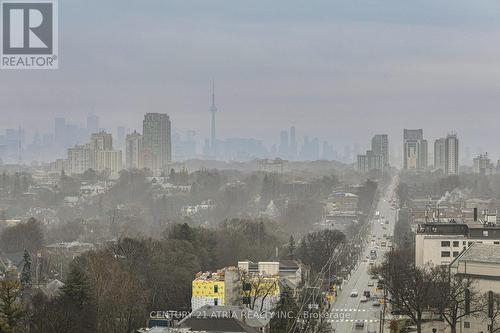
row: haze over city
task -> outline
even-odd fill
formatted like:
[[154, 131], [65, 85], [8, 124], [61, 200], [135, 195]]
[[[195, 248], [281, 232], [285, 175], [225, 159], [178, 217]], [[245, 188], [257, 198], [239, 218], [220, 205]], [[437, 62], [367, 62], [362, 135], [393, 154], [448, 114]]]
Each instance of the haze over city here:
[[500, 111], [500, 2], [491, 0], [247, 0], [2, 0], [0, 4], [0, 243], [0, 333], [500, 333]]
[[103, 128], [115, 131], [117, 125], [140, 130], [143, 113], [164, 112], [170, 115], [174, 128], [180, 132], [195, 129], [200, 146], [209, 135], [210, 84], [213, 78], [216, 82], [219, 138], [249, 137], [263, 139], [268, 146], [279, 141], [279, 130], [295, 125], [301, 135], [315, 136], [333, 143], [340, 152], [345, 145], [367, 140], [369, 136], [381, 132], [388, 133], [396, 145], [402, 144], [402, 128], [424, 128], [429, 139], [451, 131], [458, 132], [463, 143], [474, 152], [479, 148], [497, 157], [500, 153], [494, 138], [500, 118], [497, 108], [499, 101], [500, 5], [493, 1], [360, 1], [355, 3], [342, 1], [254, 1], [247, 3], [214, 0], [210, 1], [149, 1], [145, 4], [119, 1], [60, 2], [60, 69], [56, 71], [3, 71], [1, 81], [4, 118], [0, 128], [24, 127], [28, 134], [53, 130], [53, 118], [62, 116], [76, 123], [84, 123], [86, 115], [98, 114]]

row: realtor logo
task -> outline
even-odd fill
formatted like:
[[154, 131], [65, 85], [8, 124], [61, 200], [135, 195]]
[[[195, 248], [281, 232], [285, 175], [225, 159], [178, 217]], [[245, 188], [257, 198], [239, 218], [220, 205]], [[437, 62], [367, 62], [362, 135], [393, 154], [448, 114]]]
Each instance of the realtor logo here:
[[2, 1], [1, 6], [1, 36], [2, 40], [1, 51], [1, 59], [0, 68], [5, 69], [58, 69], [58, 39], [57, 4], [54, 0], [41, 0], [39, 1]]

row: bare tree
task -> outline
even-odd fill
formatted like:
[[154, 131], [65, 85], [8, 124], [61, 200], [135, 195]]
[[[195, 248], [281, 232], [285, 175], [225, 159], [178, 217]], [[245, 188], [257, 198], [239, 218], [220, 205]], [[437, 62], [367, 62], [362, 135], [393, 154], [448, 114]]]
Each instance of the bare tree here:
[[468, 316], [479, 317], [484, 309], [484, 304], [483, 297], [476, 288], [477, 281], [463, 274], [451, 274], [448, 267], [442, 266], [435, 269], [438, 279], [436, 282], [435, 294], [434, 295], [436, 310], [450, 326], [451, 333], [457, 333], [457, 325], [461, 319]]
[[243, 287], [243, 295], [250, 309], [255, 310], [262, 312], [264, 308], [265, 301], [267, 298], [278, 290], [278, 282], [276, 278], [259, 275], [255, 275], [244, 273], [241, 278], [242, 283]]
[[387, 254], [384, 262], [378, 267], [374, 269], [374, 273], [377, 273], [383, 280], [385, 291], [386, 302], [391, 305], [392, 309], [397, 310], [411, 319], [417, 327], [417, 332], [422, 333], [423, 313], [428, 310], [434, 294], [434, 288], [438, 275], [429, 267], [418, 268], [414, 266], [411, 253], [407, 251], [392, 251]]

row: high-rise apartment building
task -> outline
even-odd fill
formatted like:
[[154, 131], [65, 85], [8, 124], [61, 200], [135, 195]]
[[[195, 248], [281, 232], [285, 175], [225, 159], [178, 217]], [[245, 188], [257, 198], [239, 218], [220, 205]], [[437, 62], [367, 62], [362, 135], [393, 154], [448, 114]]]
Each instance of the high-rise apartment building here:
[[372, 150], [374, 155], [381, 155], [383, 160], [383, 167], [388, 169], [389, 165], [389, 146], [388, 135], [386, 134], [376, 134], [372, 139]]
[[70, 174], [82, 174], [91, 167], [91, 161], [90, 152], [88, 144], [86, 145], [75, 145], [74, 147], [68, 148], [68, 162], [69, 170], [65, 170]]
[[365, 155], [357, 155], [357, 170], [362, 173], [366, 173], [372, 170], [379, 170], [384, 171], [385, 169], [384, 160], [384, 156], [380, 154], [376, 154], [373, 150], [368, 150]]
[[101, 132], [91, 134], [90, 143], [83, 145], [76, 145], [73, 147], [68, 149], [68, 156], [69, 172], [72, 174], [83, 174], [88, 169], [92, 169], [99, 172], [104, 171], [108, 171], [115, 177], [122, 169], [122, 152], [120, 151], [113, 150], [111, 134], [101, 131]]
[[144, 167], [149, 168], [153, 173], [157, 175], [161, 173], [161, 171], [167, 171], [168, 165], [171, 161], [171, 152], [172, 148], [171, 139], [171, 123], [168, 115], [160, 113], [148, 113], [144, 116], [143, 125], [143, 142], [141, 155], [143, 155]]
[[404, 129], [404, 137], [403, 135], [404, 148], [403, 165], [405, 170], [423, 170], [427, 168], [428, 164], [428, 147], [427, 140], [423, 139], [423, 129], [414, 130]]
[[90, 143], [90, 149], [93, 150], [113, 150], [112, 137], [113, 136], [109, 133], [104, 132], [106, 131], [102, 131], [100, 132], [91, 134]]
[[487, 175], [491, 175], [496, 173], [496, 169], [489, 157], [487, 151], [485, 154], [481, 154], [475, 158], [473, 160], [473, 172], [476, 174]]
[[140, 153], [142, 149], [142, 135], [135, 131], [132, 133], [127, 135], [125, 141], [126, 161], [126, 165], [127, 169], [140, 168]]
[[445, 140], [445, 173], [448, 175], [457, 175], [459, 172], [459, 141], [456, 134], [452, 133], [447, 136]]
[[435, 140], [434, 145], [434, 169], [439, 170], [437, 169], [445, 170], [445, 164], [446, 156], [445, 145], [446, 139], [444, 138], [440, 138]]
[[122, 164], [122, 151], [110, 150], [98, 150], [92, 152], [93, 160], [93, 169], [97, 171], [104, 171], [106, 170], [110, 172], [115, 175], [123, 169]]

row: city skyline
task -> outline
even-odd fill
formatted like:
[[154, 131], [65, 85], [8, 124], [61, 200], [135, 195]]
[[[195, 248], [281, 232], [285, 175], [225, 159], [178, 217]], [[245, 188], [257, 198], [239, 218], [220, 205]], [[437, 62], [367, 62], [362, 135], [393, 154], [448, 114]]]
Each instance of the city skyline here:
[[[335, 160], [349, 164], [357, 162], [356, 158], [362, 150], [357, 142], [342, 146], [317, 137], [312, 137], [306, 134], [298, 135], [296, 126], [290, 126], [289, 130], [282, 130], [276, 134], [279, 138], [275, 142], [265, 142], [256, 138], [229, 138], [216, 141], [222, 150], [215, 156], [213, 155], [211, 139], [205, 139], [205, 147], [201, 144], [200, 140], [196, 140], [196, 132], [188, 129], [182, 133], [173, 130], [170, 135], [171, 145], [171, 161], [180, 161], [196, 158], [201, 159], [236, 160], [244, 161], [259, 158], [273, 158], [277, 157], [290, 160]], [[100, 127], [100, 118], [95, 115], [89, 115], [86, 120], [86, 124], [81, 127], [63, 117], [54, 118], [54, 129], [52, 133], [37, 133], [31, 139], [27, 137], [23, 128], [7, 129], [4, 135], [0, 129], [0, 158], [4, 157], [7, 163], [15, 163], [46, 162], [65, 157], [67, 148], [86, 143], [93, 133], [101, 131], [106, 131], [112, 134], [116, 149], [123, 152], [124, 164], [128, 146], [127, 139], [129, 135], [138, 131], [127, 127], [117, 126], [114, 130]], [[387, 134], [374, 134], [369, 152], [375, 151], [375, 155], [383, 155], [383, 164], [404, 168], [404, 154], [405, 144], [400, 144], [393, 137], [389, 148]], [[448, 172], [449, 167], [445, 167], [445, 141], [457, 134], [452, 130], [445, 139], [437, 137], [429, 150], [427, 139], [423, 140], [427, 151], [423, 153], [427, 160], [419, 169], [430, 167], [441, 169], [447, 173], [456, 173], [455, 165], [452, 172]], [[457, 150], [457, 155], [449, 160], [457, 160], [460, 165], [469, 166], [473, 164], [473, 157], [488, 152], [481, 147], [477, 147], [471, 153], [471, 147], [466, 145], [464, 150], [462, 145], [463, 152], [459, 155]], [[35, 149], [48, 151], [50, 153], [37, 161], [31, 154]], [[404, 130], [410, 133], [416, 132], [420, 138], [424, 133], [417, 133], [419, 130]], [[17, 139], [20, 134], [21, 142]], [[26, 154], [28, 159], [23, 159]], [[435, 154], [439, 150], [439, 156]], [[70, 133], [69, 137], [65, 136]]]

